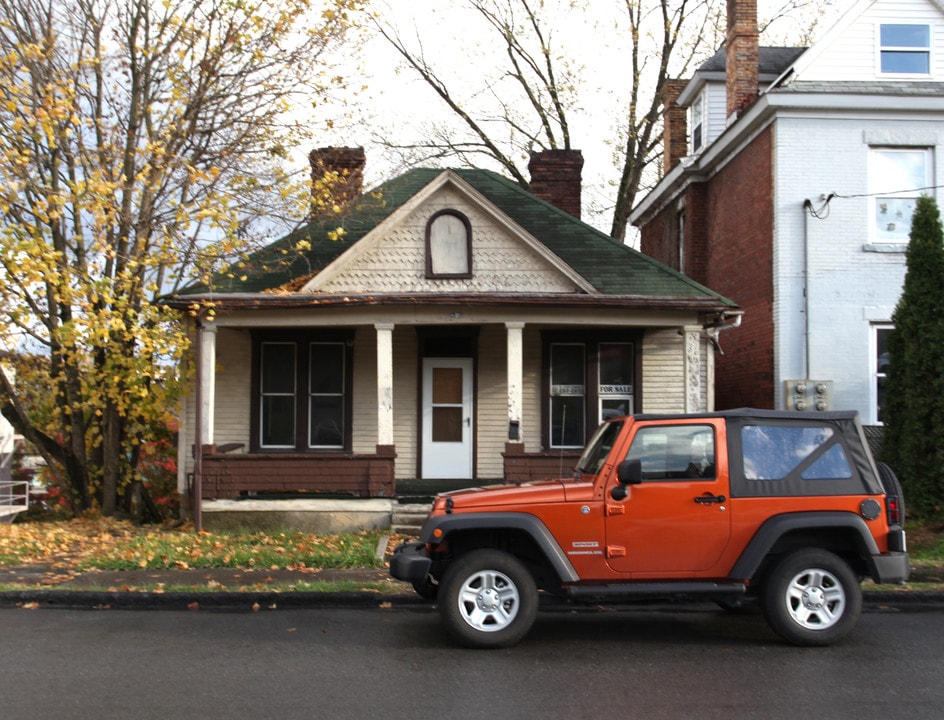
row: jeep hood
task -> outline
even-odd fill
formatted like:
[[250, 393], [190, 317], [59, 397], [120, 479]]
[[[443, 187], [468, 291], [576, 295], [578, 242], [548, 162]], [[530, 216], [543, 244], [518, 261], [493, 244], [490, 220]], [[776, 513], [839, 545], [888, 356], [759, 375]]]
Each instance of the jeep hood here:
[[575, 492], [579, 490], [587, 491], [588, 483], [575, 483], [570, 480], [555, 479], [516, 484], [495, 485], [480, 487], [475, 487], [443, 493], [437, 496], [433, 511], [444, 511], [449, 503], [453, 511], [564, 502], [569, 499], [573, 500]]

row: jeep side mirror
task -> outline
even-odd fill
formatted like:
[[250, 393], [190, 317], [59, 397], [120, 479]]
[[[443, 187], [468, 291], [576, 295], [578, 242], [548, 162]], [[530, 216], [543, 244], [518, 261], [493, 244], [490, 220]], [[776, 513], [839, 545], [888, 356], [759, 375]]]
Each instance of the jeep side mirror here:
[[638, 459], [626, 460], [619, 463], [617, 467], [617, 477], [620, 484], [624, 486], [640, 484], [642, 481], [642, 472], [641, 461]]

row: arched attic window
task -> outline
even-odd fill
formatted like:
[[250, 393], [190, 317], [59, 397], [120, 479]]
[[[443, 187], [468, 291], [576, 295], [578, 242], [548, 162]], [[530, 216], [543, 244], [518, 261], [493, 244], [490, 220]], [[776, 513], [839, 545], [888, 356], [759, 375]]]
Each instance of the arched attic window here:
[[442, 210], [431, 217], [426, 226], [426, 278], [468, 278], [472, 277], [471, 224], [466, 216], [456, 210]]

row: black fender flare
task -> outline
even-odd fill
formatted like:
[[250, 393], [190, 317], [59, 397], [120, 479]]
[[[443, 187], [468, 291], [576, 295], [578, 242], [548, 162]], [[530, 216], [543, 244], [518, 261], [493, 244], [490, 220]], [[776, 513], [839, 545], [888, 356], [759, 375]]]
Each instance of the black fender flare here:
[[579, 582], [580, 578], [569, 559], [545, 524], [535, 516], [525, 513], [483, 512], [439, 515], [428, 517], [421, 530], [420, 541], [427, 544], [436, 545], [449, 539], [450, 534], [467, 530], [515, 530], [524, 532], [531, 538], [542, 552], [563, 583]]
[[873, 556], [880, 554], [878, 547], [863, 518], [851, 512], [833, 511], [812, 511], [787, 513], [770, 518], [762, 524], [744, 550], [729, 574], [731, 578], [749, 580], [754, 576], [763, 561], [780, 537], [795, 530], [818, 529], [832, 530], [839, 528], [852, 530], [856, 535], [860, 551], [869, 568], [871, 575], [875, 574]]

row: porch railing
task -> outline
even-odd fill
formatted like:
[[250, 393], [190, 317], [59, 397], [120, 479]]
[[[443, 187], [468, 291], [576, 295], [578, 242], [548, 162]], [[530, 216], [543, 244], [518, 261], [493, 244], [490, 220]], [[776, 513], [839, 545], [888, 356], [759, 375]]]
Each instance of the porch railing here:
[[29, 501], [29, 481], [0, 481], [0, 522], [11, 521], [15, 515], [28, 509]]
[[296, 493], [336, 493], [359, 497], [392, 497], [395, 493], [394, 466], [396, 454], [392, 447], [378, 446], [376, 454], [280, 454], [220, 453], [211, 446], [204, 451], [202, 461], [202, 499], [233, 498], [245, 495]]

